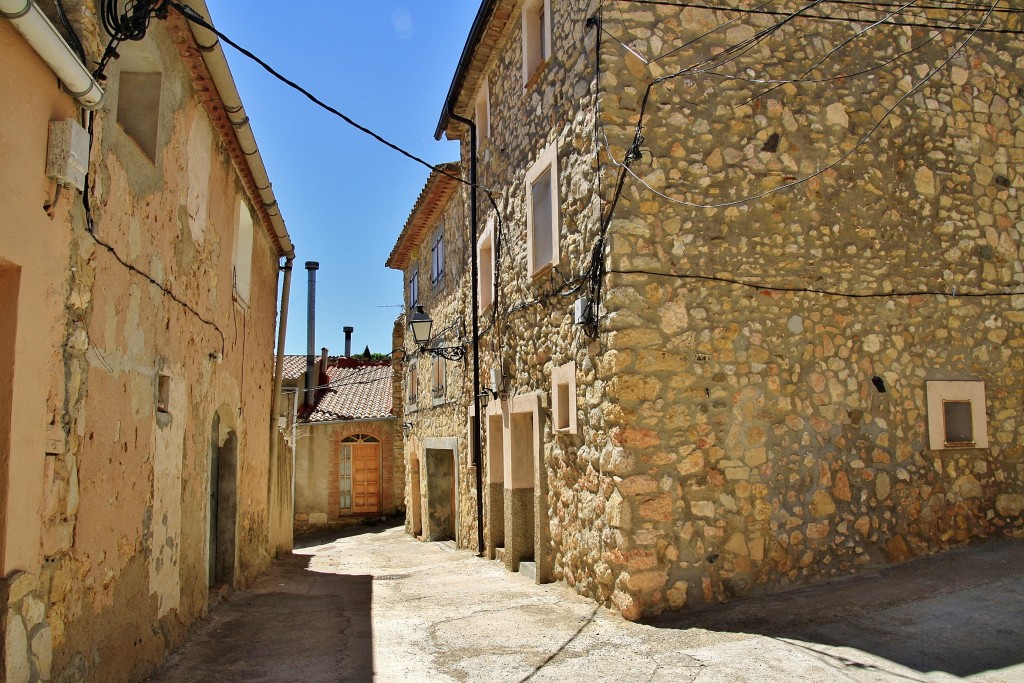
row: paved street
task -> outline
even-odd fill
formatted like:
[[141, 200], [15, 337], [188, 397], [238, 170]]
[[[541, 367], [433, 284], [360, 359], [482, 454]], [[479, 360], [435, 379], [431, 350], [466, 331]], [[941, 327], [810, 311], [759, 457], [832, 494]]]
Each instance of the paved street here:
[[666, 682], [755, 681], [1024, 681], [1024, 542], [997, 542], [911, 562], [897, 568], [720, 607], [710, 611], [678, 613], [650, 624], [631, 624], [558, 584], [538, 586], [496, 564], [443, 544], [414, 542], [398, 528], [378, 527], [320, 539], [273, 566], [251, 591], [235, 594], [213, 610], [189, 644], [174, 653], [151, 680], [155, 683], [214, 681], [662, 681]]

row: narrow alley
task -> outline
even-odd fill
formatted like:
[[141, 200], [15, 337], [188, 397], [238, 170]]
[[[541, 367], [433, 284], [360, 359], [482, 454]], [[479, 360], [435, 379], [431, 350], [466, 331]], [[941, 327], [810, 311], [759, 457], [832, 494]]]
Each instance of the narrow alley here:
[[150, 680], [154, 683], [213, 681], [697, 681], [950, 681], [1020, 681], [1024, 672], [1024, 543], [997, 542], [954, 551], [827, 584], [737, 602], [710, 610], [675, 613], [648, 624], [631, 623], [575, 594], [563, 584], [539, 585], [446, 543], [420, 543], [405, 535], [401, 527], [371, 527], [336, 536], [321, 536], [286, 560], [276, 562], [251, 590], [230, 596], [213, 610], [188, 643], [173, 654]]

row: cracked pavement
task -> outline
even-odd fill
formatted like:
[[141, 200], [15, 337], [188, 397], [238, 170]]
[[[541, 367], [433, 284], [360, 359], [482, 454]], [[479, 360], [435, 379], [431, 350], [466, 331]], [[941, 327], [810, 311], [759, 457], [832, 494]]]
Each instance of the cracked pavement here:
[[251, 590], [233, 595], [211, 611], [189, 643], [175, 652], [151, 679], [154, 683], [190, 683], [200, 681], [647, 681], [658, 682], [765, 681], [1024, 681], [1024, 541], [1001, 541], [958, 550], [819, 585], [739, 601], [707, 610], [672, 613], [646, 624], [631, 623], [560, 584], [539, 585], [449, 543], [421, 543], [405, 535], [401, 527], [372, 527], [304, 541], [291, 557], [276, 562]]

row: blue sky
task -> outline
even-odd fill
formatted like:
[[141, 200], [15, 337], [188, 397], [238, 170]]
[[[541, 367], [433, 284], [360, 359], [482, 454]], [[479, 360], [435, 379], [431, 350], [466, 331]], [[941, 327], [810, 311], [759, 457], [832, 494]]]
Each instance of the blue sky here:
[[[343, 325], [354, 326], [353, 351], [390, 352], [392, 324], [402, 308], [402, 276], [383, 265], [430, 171], [355, 130], [274, 79], [255, 64], [225, 44], [224, 49], [251, 122], [287, 226], [297, 249], [285, 351], [305, 354], [307, 260], [319, 261], [317, 300], [317, 349], [326, 345], [332, 354], [343, 352]], [[290, 2], [207, 0], [215, 25], [225, 34], [340, 111], [429, 162], [438, 163], [458, 159], [458, 144], [432, 138], [457, 62], [479, 4], [477, 0], [367, 2], [308, 0]]]

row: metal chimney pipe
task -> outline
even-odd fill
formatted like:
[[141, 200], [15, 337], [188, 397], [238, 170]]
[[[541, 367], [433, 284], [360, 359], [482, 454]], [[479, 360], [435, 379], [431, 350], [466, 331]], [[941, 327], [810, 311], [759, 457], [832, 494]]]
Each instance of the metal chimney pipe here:
[[319, 268], [319, 263], [315, 261], [306, 261], [305, 266], [308, 272], [307, 326], [307, 355], [306, 390], [303, 401], [305, 405], [312, 405], [314, 398], [313, 388], [316, 384], [315, 366], [316, 362], [315, 349], [315, 318], [316, 272]]
[[350, 326], [344, 326], [343, 330], [345, 338], [344, 354], [346, 358], [351, 357], [351, 347], [352, 335], [354, 328]]

